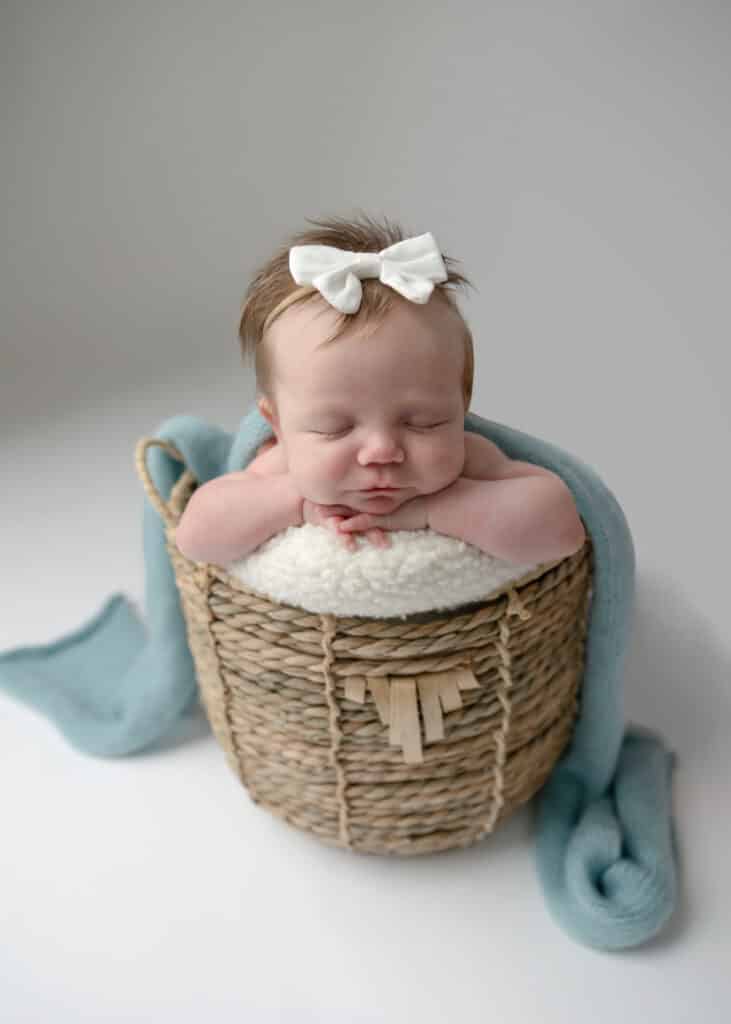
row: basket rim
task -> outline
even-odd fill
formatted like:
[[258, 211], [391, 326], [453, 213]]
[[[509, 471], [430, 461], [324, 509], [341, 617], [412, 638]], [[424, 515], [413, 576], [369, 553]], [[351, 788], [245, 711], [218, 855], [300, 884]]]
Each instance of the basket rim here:
[[[452, 608], [433, 610], [394, 616], [348, 615], [340, 616], [335, 612], [323, 613], [281, 600], [248, 586], [221, 566], [214, 563], [193, 563], [179, 552], [180, 557], [191, 564], [203, 567], [223, 584], [246, 595], [267, 601], [278, 606], [316, 616], [325, 614], [349, 620], [366, 621], [376, 618], [384, 623], [391, 621], [402, 623], [409, 620], [413, 621], [419, 616], [450, 619], [456, 615], [467, 614], [466, 610], [481, 607], [498, 601], [510, 595], [511, 591], [520, 591], [564, 563], [574, 560], [578, 562], [591, 556], [592, 541], [587, 531], [585, 544], [577, 552], [561, 558], [542, 563], [518, 577], [504, 582], [483, 596]], [[168, 506], [174, 522], [165, 530], [172, 535], [180, 520], [186, 499], [186, 492], [199, 482], [191, 470], [186, 468], [174, 484], [170, 494]]]

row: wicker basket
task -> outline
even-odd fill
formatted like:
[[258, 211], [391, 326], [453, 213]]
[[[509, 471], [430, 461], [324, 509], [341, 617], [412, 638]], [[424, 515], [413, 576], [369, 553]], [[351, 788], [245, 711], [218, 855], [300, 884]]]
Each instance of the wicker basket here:
[[541, 789], [571, 737], [578, 708], [592, 581], [591, 540], [573, 556], [542, 566], [480, 602], [451, 610], [383, 620], [308, 612], [255, 593], [217, 566], [188, 561], [174, 544], [174, 530], [197, 483], [190, 470], [182, 472], [166, 504], [155, 489], [146, 466], [146, 449], [157, 444], [181, 462], [183, 457], [169, 443], [153, 438], [139, 441], [135, 461], [146, 492], [164, 521], [167, 546], [179, 591], [202, 701], [214, 734], [254, 802], [330, 844], [368, 853], [419, 854], [467, 846], [490, 834], [497, 824]]

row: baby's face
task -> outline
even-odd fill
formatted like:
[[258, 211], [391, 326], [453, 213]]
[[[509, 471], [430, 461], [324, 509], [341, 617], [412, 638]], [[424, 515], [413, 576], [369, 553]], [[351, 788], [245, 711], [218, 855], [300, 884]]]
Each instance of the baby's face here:
[[[460, 476], [465, 460], [462, 378], [464, 353], [457, 314], [434, 294], [424, 306], [400, 300], [376, 329], [348, 331], [322, 350], [315, 347], [331, 334], [338, 314], [322, 299], [291, 307], [272, 323], [266, 343], [272, 346], [274, 388], [273, 407], [263, 399], [259, 408], [270, 422], [285, 453], [289, 471], [304, 498], [319, 504], [343, 504], [358, 510], [385, 515], [416, 496], [440, 491]], [[397, 488], [389, 493], [368, 490], [378, 486]]]

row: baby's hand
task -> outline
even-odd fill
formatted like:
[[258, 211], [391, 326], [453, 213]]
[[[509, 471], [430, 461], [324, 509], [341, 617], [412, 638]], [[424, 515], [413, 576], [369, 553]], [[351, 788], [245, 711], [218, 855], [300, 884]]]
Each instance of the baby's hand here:
[[[325, 505], [314, 503], [304, 498], [302, 512], [303, 522], [324, 527], [336, 533], [345, 547], [349, 550], [355, 550], [357, 546], [355, 537], [349, 532], [344, 534], [340, 529], [342, 524], [358, 514], [355, 510], [343, 505]], [[374, 527], [363, 530], [368, 540], [375, 546], [384, 548], [389, 546], [390, 542], [382, 529]]]
[[392, 513], [382, 515], [359, 512], [344, 521], [340, 527], [341, 531], [348, 532], [368, 531], [374, 528], [381, 528], [387, 530], [416, 530], [428, 528], [428, 507], [427, 496], [419, 496], [407, 501]]

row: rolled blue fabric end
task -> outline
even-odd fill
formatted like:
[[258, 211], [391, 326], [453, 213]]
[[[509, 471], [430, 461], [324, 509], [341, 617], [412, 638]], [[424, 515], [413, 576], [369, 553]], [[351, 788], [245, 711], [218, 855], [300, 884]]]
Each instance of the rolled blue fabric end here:
[[[0, 656], [0, 688], [48, 717], [72, 746], [81, 752], [98, 757], [117, 757], [136, 753], [148, 747], [171, 730], [196, 698], [191, 655], [178, 641], [160, 649], [147, 643], [146, 631], [133, 606], [123, 595], [114, 595], [86, 624], [53, 643], [21, 648]], [[174, 686], [151, 686], [150, 680], [174, 679]], [[156, 676], [164, 666], [165, 676]]]
[[615, 774], [607, 791], [597, 799], [587, 799], [582, 782], [570, 771], [557, 767], [538, 798], [536, 858], [538, 871], [549, 910], [561, 927], [580, 942], [606, 952], [640, 945], [656, 935], [672, 916], [677, 900], [676, 844], [671, 804], [672, 776], [675, 757], [654, 734], [629, 728], [624, 736]]

